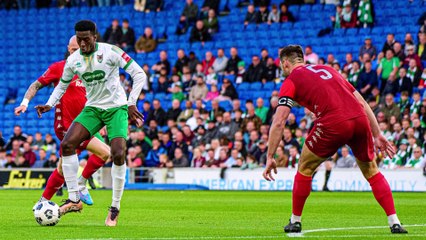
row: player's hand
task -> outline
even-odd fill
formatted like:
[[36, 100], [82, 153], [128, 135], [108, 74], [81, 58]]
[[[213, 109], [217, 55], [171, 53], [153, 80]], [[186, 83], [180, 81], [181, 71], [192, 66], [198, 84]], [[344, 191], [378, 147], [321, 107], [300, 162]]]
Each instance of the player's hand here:
[[144, 116], [140, 113], [135, 105], [132, 105], [128, 107], [128, 112], [129, 118], [132, 123], [136, 124], [137, 127], [142, 127], [142, 126], [144, 122]]
[[15, 108], [14, 113], [16, 116], [20, 116], [21, 113], [25, 113], [27, 109], [27, 106], [21, 105], [20, 106]]
[[36, 106], [35, 107], [36, 111], [37, 110], [38, 117], [41, 118], [43, 113], [50, 111], [52, 107], [47, 105], [38, 105]]
[[376, 149], [380, 150], [382, 153], [384, 157], [388, 156], [391, 158], [394, 156], [395, 152], [395, 151], [392, 145], [386, 140], [384, 136], [380, 134], [380, 135], [374, 138], [374, 142]]
[[268, 181], [275, 181], [274, 177], [272, 175], [272, 169], [274, 173], [277, 174], [276, 163], [275, 159], [273, 158], [268, 158], [265, 169], [263, 173], [263, 177]]

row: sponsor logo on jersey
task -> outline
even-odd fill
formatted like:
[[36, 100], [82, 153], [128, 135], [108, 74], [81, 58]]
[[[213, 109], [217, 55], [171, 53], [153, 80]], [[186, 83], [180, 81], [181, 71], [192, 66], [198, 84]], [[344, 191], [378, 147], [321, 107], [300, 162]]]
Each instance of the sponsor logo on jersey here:
[[97, 61], [100, 63], [102, 63], [103, 59], [103, 54], [99, 54], [101, 55], [97, 55]]
[[84, 80], [89, 83], [96, 80], [97, 81], [104, 79], [106, 75], [104, 71], [100, 70], [96, 70], [93, 72], [87, 72], [82, 75], [83, 80]]

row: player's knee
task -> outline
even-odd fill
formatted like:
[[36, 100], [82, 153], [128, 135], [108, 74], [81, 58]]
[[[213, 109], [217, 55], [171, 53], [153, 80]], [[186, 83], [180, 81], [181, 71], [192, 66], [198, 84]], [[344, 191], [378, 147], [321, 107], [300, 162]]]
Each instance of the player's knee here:
[[117, 165], [122, 165], [124, 163], [125, 155], [125, 149], [123, 148], [118, 148], [120, 149], [116, 149], [112, 150], [111, 155], [112, 161]]
[[111, 151], [109, 147], [105, 147], [100, 153], [98, 156], [99, 157], [104, 161], [106, 161], [104, 162], [108, 161], [111, 156]]
[[67, 140], [63, 140], [61, 143], [61, 147], [63, 154], [73, 154], [71, 153], [75, 152], [75, 147], [73, 143], [71, 141]]
[[317, 167], [313, 168], [312, 165], [311, 165], [304, 163], [306, 164], [299, 164], [299, 166], [298, 171], [304, 175], [307, 176], [312, 176], [316, 169], [316, 168]]

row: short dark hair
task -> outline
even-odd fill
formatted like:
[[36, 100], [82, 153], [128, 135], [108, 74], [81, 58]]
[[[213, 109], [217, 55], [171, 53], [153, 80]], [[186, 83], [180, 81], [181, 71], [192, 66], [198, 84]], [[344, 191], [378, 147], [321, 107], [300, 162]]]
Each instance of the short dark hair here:
[[291, 62], [291, 63], [304, 62], [304, 55], [302, 47], [299, 45], [288, 45], [288, 46], [281, 48], [279, 53], [280, 61], [283, 61], [284, 57], [285, 58]]
[[89, 31], [93, 34], [96, 34], [97, 30], [96, 24], [93, 21], [89, 20], [81, 20], [75, 24], [75, 31]]

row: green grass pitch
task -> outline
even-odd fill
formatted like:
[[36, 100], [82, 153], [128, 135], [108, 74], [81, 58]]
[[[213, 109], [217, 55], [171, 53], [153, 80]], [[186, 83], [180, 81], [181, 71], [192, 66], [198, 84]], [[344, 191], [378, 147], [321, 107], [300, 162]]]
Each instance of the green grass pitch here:
[[[82, 213], [71, 213], [63, 217], [56, 227], [41, 227], [35, 222], [31, 209], [41, 194], [41, 190], [0, 190], [0, 239], [155, 239], [159, 240], [190, 239], [277, 239], [291, 238], [281, 230], [288, 221], [291, 211], [291, 192], [247, 192], [193, 191], [125, 191], [122, 202], [119, 226], [112, 228], [105, 227], [104, 222], [111, 197], [111, 191], [103, 190], [91, 191], [95, 202], [94, 206], [84, 206]], [[313, 192], [308, 200], [304, 210], [303, 223], [304, 234], [297, 237], [325, 239], [391, 239], [395, 238], [414, 239], [426, 239], [426, 208], [425, 193], [394, 193], [396, 205], [400, 220], [408, 227], [409, 235], [391, 236], [387, 223], [387, 218], [371, 193], [351, 193], [335, 192], [331, 193]], [[60, 198], [54, 197], [53, 201], [60, 203]]]

